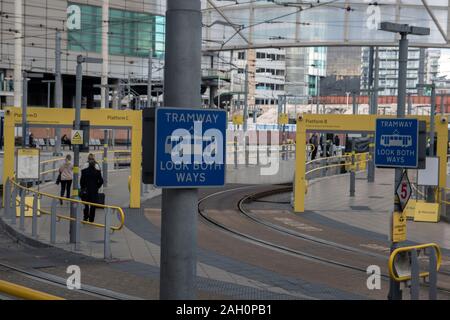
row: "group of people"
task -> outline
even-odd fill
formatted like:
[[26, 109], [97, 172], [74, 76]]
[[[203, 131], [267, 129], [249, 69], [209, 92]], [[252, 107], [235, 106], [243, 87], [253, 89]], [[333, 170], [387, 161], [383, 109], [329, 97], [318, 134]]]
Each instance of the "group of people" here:
[[[317, 133], [313, 133], [309, 140], [309, 144], [313, 145], [313, 149], [311, 152], [311, 160], [312, 160], [316, 159], [319, 145], [323, 148], [324, 144], [323, 137], [325, 136], [321, 135], [319, 139], [319, 137]], [[333, 145], [334, 146], [333, 150], [337, 150], [335, 148], [340, 146], [340, 139], [338, 135], [334, 135], [332, 141], [325, 141], [326, 145], [326, 155], [324, 154], [324, 150], [322, 150], [322, 157], [327, 157], [331, 156], [332, 150], [331, 146]]]
[[[88, 154], [88, 160], [81, 171], [80, 188], [80, 196], [81, 200], [92, 203], [99, 203], [99, 190], [103, 184], [103, 178], [99, 164], [97, 163], [93, 154]], [[66, 157], [64, 162], [59, 169], [59, 174], [57, 182], [61, 187], [60, 194], [63, 198], [66, 193], [66, 197], [70, 199], [71, 193], [71, 189], [73, 177], [73, 169], [72, 158], [69, 153]], [[96, 207], [95, 205], [89, 205], [85, 204], [84, 209], [84, 221], [94, 222]], [[59, 203], [63, 204], [62, 199]]]

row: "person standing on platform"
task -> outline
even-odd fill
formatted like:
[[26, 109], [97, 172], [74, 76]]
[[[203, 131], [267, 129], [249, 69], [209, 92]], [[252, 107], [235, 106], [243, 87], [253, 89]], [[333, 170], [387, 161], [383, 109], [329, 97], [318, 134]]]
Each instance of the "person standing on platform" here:
[[314, 148], [311, 154], [311, 160], [314, 160], [316, 158], [318, 147], [318, 138], [316, 133], [313, 133], [313, 134], [310, 139], [310, 144], [312, 144]]
[[[70, 193], [73, 177], [73, 166], [71, 162], [71, 156], [69, 153], [66, 157], [64, 164], [59, 168], [59, 175], [58, 179], [61, 186], [60, 196], [63, 197], [66, 192], [66, 198], [70, 198], [71, 196], [71, 191]], [[60, 198], [60, 202], [61, 206], [63, 204], [63, 200], [61, 199]]]
[[[96, 164], [95, 160], [90, 159], [88, 163], [88, 167], [82, 170], [81, 173], [80, 186], [81, 190], [80, 195], [82, 200], [87, 202], [94, 203], [98, 203], [99, 195], [99, 190], [103, 183], [103, 179], [101, 173], [101, 171], [96, 168]], [[84, 221], [94, 222], [95, 217], [96, 205], [85, 205], [84, 210]]]

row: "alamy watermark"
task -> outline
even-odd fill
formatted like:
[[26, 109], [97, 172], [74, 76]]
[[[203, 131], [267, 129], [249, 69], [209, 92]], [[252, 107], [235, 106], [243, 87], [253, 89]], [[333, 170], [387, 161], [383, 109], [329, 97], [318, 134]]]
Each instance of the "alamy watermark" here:
[[77, 290], [81, 289], [81, 270], [79, 266], [77, 265], [71, 265], [67, 267], [66, 272], [66, 273], [70, 275], [67, 279], [66, 281], [66, 285], [69, 290]]

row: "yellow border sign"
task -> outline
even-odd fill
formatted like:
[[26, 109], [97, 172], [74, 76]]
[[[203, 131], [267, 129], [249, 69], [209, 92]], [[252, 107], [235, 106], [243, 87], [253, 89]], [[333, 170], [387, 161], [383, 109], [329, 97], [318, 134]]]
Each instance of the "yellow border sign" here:
[[283, 124], [288, 124], [289, 122], [288, 114], [286, 113], [280, 113], [278, 119], [278, 124], [285, 125]]
[[72, 130], [71, 133], [71, 144], [74, 145], [82, 145], [83, 143], [83, 131], [81, 130]]
[[415, 210], [414, 221], [417, 222], [438, 222], [439, 220], [439, 204], [437, 203], [431, 203], [421, 202], [416, 204]]
[[405, 214], [400, 212], [394, 212], [392, 215], [392, 242], [399, 242], [406, 241], [406, 235], [407, 227], [406, 229], [407, 223], [407, 219]]

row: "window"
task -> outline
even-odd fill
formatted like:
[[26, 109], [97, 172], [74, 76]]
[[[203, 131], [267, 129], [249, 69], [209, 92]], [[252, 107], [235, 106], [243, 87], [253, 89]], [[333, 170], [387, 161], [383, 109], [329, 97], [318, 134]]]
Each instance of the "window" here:
[[101, 38], [102, 22], [101, 18], [102, 16], [101, 7], [71, 3], [67, 4], [69, 5], [73, 4], [80, 7], [81, 17], [81, 28], [78, 30], [68, 30], [68, 49], [74, 51], [84, 51], [101, 53]]
[[[165, 17], [152, 15], [147, 13], [121, 10], [110, 8], [109, 13], [109, 54], [142, 57], [147, 57], [151, 48], [155, 57], [161, 57], [164, 55], [165, 43]], [[102, 11], [101, 7], [88, 5], [74, 4], [80, 7], [81, 13], [81, 28], [78, 30], [68, 30], [68, 49], [74, 51], [101, 52], [102, 41], [101, 37], [102, 29]]]
[[159, 57], [163, 55], [165, 38], [164, 31], [164, 26], [165, 22], [164, 17], [158, 17], [150, 14], [113, 9], [110, 9], [110, 25], [109, 50], [110, 54], [132, 56], [147, 57], [151, 48], [155, 56]]
[[238, 59], [243, 60], [245, 59], [245, 52], [244, 51], [240, 51], [239, 53], [238, 51]]

